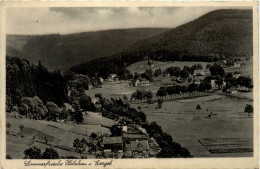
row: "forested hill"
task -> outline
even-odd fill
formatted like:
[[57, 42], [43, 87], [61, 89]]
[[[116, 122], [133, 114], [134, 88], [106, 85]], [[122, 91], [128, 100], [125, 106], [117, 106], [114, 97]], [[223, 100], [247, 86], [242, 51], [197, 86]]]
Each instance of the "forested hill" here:
[[31, 64], [28, 60], [17, 57], [12, 57], [6, 56], [6, 83], [7, 85], [6, 90], [7, 100], [7, 104], [14, 105], [19, 103], [22, 97], [32, 97], [37, 96], [45, 103], [49, 101], [55, 102], [56, 104], [61, 105], [65, 100], [65, 81], [59, 71], [50, 72], [43, 66], [39, 63], [38, 65]]
[[147, 58], [147, 55], [150, 59], [166, 61], [215, 61], [221, 59], [231, 59], [250, 58], [253, 54], [253, 49], [252, 16], [252, 10], [235, 10], [217, 10], [209, 13], [195, 20], [171, 30], [165, 32], [161, 34], [138, 42], [127, 49], [109, 57], [94, 60], [88, 63], [79, 64], [71, 69], [71, 71], [84, 74], [93, 75], [97, 73], [101, 76], [105, 76], [110, 73], [125, 72], [124, 67], [136, 62]]
[[22, 56], [27, 59], [32, 63], [36, 64], [40, 61], [50, 70], [59, 69], [63, 70], [70, 67], [83, 62], [87, 62], [94, 59], [114, 54], [126, 48], [140, 40], [152, 37], [152, 36], [157, 35], [169, 30], [170, 29], [164, 28], [139, 28], [135, 29], [119, 29], [102, 31], [92, 32], [87, 32], [74, 34], [62, 35], [54, 34], [50, 35], [32, 36], [7, 35], [7, 54], [12, 55]]

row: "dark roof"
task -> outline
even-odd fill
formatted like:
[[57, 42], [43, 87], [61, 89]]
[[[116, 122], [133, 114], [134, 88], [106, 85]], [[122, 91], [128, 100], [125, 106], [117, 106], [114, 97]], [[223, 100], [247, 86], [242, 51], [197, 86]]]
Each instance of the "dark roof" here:
[[143, 151], [144, 150], [150, 149], [149, 148], [148, 140], [144, 140], [142, 141], [132, 141], [130, 142], [130, 146], [131, 150], [139, 150], [139, 147], [142, 147]]
[[121, 144], [122, 142], [122, 137], [120, 136], [118, 137], [104, 137], [103, 140], [103, 144]]

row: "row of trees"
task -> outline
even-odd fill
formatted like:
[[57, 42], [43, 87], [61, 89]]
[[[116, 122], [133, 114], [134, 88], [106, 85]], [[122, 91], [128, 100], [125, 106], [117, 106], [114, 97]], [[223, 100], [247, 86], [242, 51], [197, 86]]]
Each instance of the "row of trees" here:
[[41, 154], [41, 149], [40, 149], [35, 146], [30, 148], [29, 148], [24, 151], [24, 159], [58, 159], [60, 158], [58, 152], [52, 148], [46, 148], [44, 152], [42, 153]]

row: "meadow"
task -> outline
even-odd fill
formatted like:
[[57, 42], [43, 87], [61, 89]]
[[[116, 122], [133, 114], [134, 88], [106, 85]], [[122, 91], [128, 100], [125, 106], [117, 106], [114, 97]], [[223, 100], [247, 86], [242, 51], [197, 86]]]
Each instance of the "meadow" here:
[[[84, 138], [89, 141], [89, 136], [93, 131], [99, 135], [104, 134], [110, 134], [109, 129], [101, 127], [101, 124], [104, 124], [112, 126], [116, 122], [106, 118], [97, 113], [88, 112], [88, 114], [84, 114], [84, 119], [83, 124], [79, 124], [58, 122], [47, 121], [41, 120], [34, 120], [23, 118], [18, 117], [14, 118], [13, 114], [7, 112], [7, 123], [11, 123], [11, 127], [6, 130], [11, 134], [7, 134], [7, 151], [10, 156], [17, 159], [25, 157], [23, 153], [27, 148], [35, 146], [41, 149], [42, 152], [47, 148], [51, 147], [57, 151], [60, 156], [67, 157], [69, 156], [80, 157], [80, 154], [75, 152], [72, 147], [74, 139], [79, 138], [79, 139]], [[23, 132], [24, 138], [21, 137], [21, 132], [19, 128], [20, 124], [24, 126]], [[45, 139], [49, 140], [46, 145]]]
[[[253, 118], [248, 116], [248, 114], [243, 112], [245, 105], [251, 102], [246, 99], [232, 99], [225, 96], [216, 95], [212, 96], [184, 100], [164, 102], [161, 109], [156, 109], [157, 104], [155, 103], [151, 105], [144, 103], [132, 104], [133, 107], [141, 106], [143, 112], [145, 112], [149, 122], [155, 121], [162, 126], [163, 130], [171, 135], [175, 141], [185, 147], [196, 157], [223, 157], [227, 156], [231, 157], [244, 156], [252, 156], [253, 132]], [[196, 107], [199, 103], [202, 109], [198, 111]], [[214, 148], [210, 147], [210, 145], [215, 144]], [[210, 149], [216, 153], [210, 153]], [[204, 140], [211, 140], [211, 142], [207, 142]], [[205, 145], [201, 144], [203, 140]], [[212, 113], [211, 117], [207, 117]], [[204, 146], [208, 144], [208, 148]], [[228, 144], [226, 140], [229, 140]]]

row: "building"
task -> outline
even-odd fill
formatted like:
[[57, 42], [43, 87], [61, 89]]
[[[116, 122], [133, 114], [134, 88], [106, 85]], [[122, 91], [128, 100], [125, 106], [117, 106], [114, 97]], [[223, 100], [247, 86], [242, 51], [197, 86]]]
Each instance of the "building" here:
[[245, 91], [246, 92], [250, 90], [246, 87], [244, 86], [243, 86], [238, 86], [238, 90], [241, 91]]
[[135, 87], [140, 86], [141, 82], [139, 79], [134, 79], [130, 84], [130, 86], [134, 86]]
[[217, 84], [215, 83], [216, 81], [217, 80], [213, 79], [211, 81], [211, 87], [214, 91], [215, 90], [219, 88]]
[[150, 84], [149, 85], [149, 80], [143, 79], [141, 79], [140, 86], [149, 86]]
[[241, 75], [239, 72], [238, 74], [234, 74], [233, 77], [235, 77], [237, 80]]
[[123, 145], [122, 136], [110, 137], [106, 137], [104, 136], [101, 140], [100, 144], [103, 149], [105, 153], [109, 154], [113, 152], [122, 152], [123, 150]]
[[92, 84], [89, 84], [88, 86], [88, 90], [93, 89], [94, 88]]
[[141, 141], [131, 141], [130, 144], [130, 156], [134, 157], [135, 158], [148, 158], [149, 156], [149, 147], [148, 140], [145, 140]]
[[200, 85], [204, 78], [205, 77], [199, 76], [195, 76], [193, 80], [193, 83], [197, 85]]
[[198, 70], [194, 70], [194, 75], [197, 76], [202, 75], [200, 76], [205, 76], [206, 74], [204, 70], [205, 69], [202, 69]]
[[237, 93], [237, 88], [233, 86], [228, 90], [228, 91], [233, 94], [236, 93]]
[[235, 63], [234, 61], [233, 67], [240, 67], [241, 66], [239, 62], [238, 64], [237, 60]]

